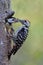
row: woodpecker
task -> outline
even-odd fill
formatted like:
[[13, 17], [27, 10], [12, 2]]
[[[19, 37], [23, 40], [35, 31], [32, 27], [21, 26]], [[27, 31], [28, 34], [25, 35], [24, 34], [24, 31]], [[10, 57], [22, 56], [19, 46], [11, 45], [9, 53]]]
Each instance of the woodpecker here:
[[25, 22], [29, 24], [25, 25], [24, 25], [18, 29], [12, 37], [12, 39], [15, 44], [12, 49], [10, 53], [8, 53], [8, 58], [9, 60], [12, 54], [15, 55], [15, 54], [20, 48], [20, 46], [21, 48], [23, 44], [27, 38], [29, 30], [30, 23], [27, 21]]
[[[30, 24], [31, 23], [27, 20], [23, 20], [13, 17], [14, 13], [13, 11], [10, 15], [9, 13], [9, 15], [6, 19], [5, 17], [5, 23], [7, 31], [7, 32], [15, 44], [14, 46], [13, 44], [13, 47], [11, 51], [9, 52], [8, 50], [8, 60], [10, 60], [12, 54], [15, 55], [16, 53], [20, 48], [20, 46], [21, 48], [23, 44], [27, 38], [29, 30]], [[11, 24], [16, 22], [20, 22], [22, 25], [22, 27], [21, 27], [15, 32], [12, 26], [13, 25]], [[6, 13], [8, 13], [7, 11]], [[10, 30], [10, 31], [9, 32], [9, 30]]]

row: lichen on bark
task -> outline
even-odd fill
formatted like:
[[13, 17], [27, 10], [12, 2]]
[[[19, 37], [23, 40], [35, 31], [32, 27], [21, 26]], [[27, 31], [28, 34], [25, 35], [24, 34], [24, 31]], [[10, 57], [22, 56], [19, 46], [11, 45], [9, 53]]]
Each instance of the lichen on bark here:
[[0, 0], [0, 65], [9, 65], [8, 57], [7, 54], [8, 56], [8, 51], [12, 50], [11, 49], [11, 40], [7, 38], [6, 34], [8, 33], [5, 31], [5, 23], [4, 25], [5, 20], [4, 20], [7, 15], [5, 12], [5, 11], [10, 10], [10, 0]]

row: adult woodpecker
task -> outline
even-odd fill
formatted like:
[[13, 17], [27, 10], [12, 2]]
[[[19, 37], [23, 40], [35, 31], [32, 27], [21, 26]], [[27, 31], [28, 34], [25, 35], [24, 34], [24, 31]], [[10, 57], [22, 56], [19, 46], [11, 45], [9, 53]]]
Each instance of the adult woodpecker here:
[[13, 50], [12, 48], [11, 52], [8, 53], [8, 58], [9, 60], [12, 54], [15, 55], [15, 53], [19, 50], [17, 49], [21, 49], [20, 48], [23, 44], [27, 38], [28, 34], [29, 30], [28, 32], [30, 24], [29, 21], [24, 20], [21, 22], [25, 21], [24, 22], [23, 26], [18, 29], [15, 33], [14, 35], [13, 33], [12, 39], [15, 44], [14, 46], [13, 44]]
[[[20, 48], [27, 38], [29, 30], [30, 24], [31, 23], [27, 20], [21, 20], [17, 18], [13, 17], [12, 18], [12, 14], [11, 16], [9, 15], [10, 16], [5, 19], [5, 23], [8, 24], [8, 25], [6, 25], [6, 28], [9, 35], [15, 44], [14, 46], [13, 44], [13, 47], [11, 51], [9, 52], [8, 53], [8, 57], [9, 61], [12, 54], [15, 55], [15, 53], [19, 50], [17, 49], [21, 49]], [[20, 23], [24, 26], [21, 27], [15, 32], [12, 26], [12, 22], [13, 24], [15, 22], [22, 22]], [[10, 28], [10, 32], [9, 30]], [[9, 25], [9, 28], [8, 26]], [[7, 30], [7, 28], [8, 28], [8, 29]]]

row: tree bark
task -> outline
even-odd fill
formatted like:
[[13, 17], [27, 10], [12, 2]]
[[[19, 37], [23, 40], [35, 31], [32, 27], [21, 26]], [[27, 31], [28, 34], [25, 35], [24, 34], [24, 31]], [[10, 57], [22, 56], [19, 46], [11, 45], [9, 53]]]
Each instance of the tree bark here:
[[8, 51], [12, 50], [11, 49], [11, 40], [8, 38], [7, 38], [6, 34], [7, 36], [7, 32], [6, 31], [4, 21], [5, 23], [5, 18], [7, 15], [5, 12], [5, 11], [10, 10], [10, 0], [0, 0], [0, 65], [9, 65], [8, 56]]

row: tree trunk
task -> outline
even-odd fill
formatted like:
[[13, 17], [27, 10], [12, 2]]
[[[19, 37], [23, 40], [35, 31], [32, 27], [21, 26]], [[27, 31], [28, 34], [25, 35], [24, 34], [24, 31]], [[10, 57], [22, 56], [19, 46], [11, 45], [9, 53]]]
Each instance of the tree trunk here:
[[11, 49], [11, 40], [7, 38], [7, 36], [5, 35], [7, 35], [4, 22], [6, 21], [4, 20], [7, 15], [6, 13], [5, 15], [5, 11], [9, 9], [10, 11], [10, 0], [0, 0], [0, 65], [9, 65], [8, 56], [8, 51], [12, 50]]

